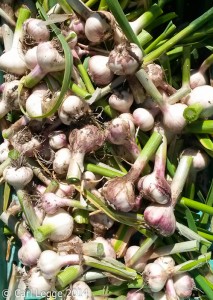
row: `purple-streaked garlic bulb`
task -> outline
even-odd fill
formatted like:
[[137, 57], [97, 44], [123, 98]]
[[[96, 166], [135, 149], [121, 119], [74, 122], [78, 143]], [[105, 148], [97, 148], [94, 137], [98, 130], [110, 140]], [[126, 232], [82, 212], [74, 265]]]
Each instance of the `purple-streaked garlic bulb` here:
[[165, 136], [163, 134], [163, 141], [161, 145], [159, 147], [156, 153], [155, 158], [154, 168], [153, 172], [149, 174], [142, 177], [138, 182], [138, 189], [143, 197], [146, 198], [151, 201], [154, 202], [161, 204], [165, 204], [171, 202], [171, 189], [169, 184], [165, 178], [165, 171], [167, 152], [167, 140]]
[[154, 117], [152, 113], [152, 112], [147, 109], [143, 108], [138, 108], [133, 111], [134, 124], [138, 126], [141, 130], [147, 132], [145, 131], [150, 131], [154, 126]]
[[135, 160], [139, 156], [140, 150], [135, 140], [135, 130], [134, 125], [129, 119], [128, 121], [122, 118], [118, 117], [118, 118], [113, 119], [109, 124], [106, 130], [107, 134], [107, 140], [116, 145], [122, 145], [131, 155]]
[[49, 133], [48, 139], [49, 137], [49, 143], [50, 147], [54, 150], [58, 150], [67, 146], [67, 139], [66, 134], [61, 130], [57, 130], [59, 131], [55, 131], [50, 134]]
[[176, 228], [176, 220], [174, 214], [173, 207], [169, 204], [164, 205], [156, 204], [152, 204], [147, 207], [144, 212], [144, 219], [147, 225], [156, 230], [160, 235], [165, 236], [169, 236], [173, 234]]
[[37, 261], [40, 256], [42, 252], [39, 246], [39, 245], [35, 239], [35, 238], [30, 235], [24, 234], [21, 238], [22, 246], [18, 251], [18, 257], [22, 264], [28, 266], [35, 266], [37, 263]]
[[192, 292], [195, 287], [195, 283], [192, 277], [187, 273], [181, 273], [183, 274], [178, 274], [173, 277], [174, 285], [175, 290], [177, 294], [180, 298], [189, 298], [192, 294]]
[[143, 278], [145, 282], [152, 292], [157, 292], [161, 291], [166, 283], [168, 276], [163, 267], [160, 265], [156, 263], [150, 263], [146, 265], [144, 270], [143, 273]]

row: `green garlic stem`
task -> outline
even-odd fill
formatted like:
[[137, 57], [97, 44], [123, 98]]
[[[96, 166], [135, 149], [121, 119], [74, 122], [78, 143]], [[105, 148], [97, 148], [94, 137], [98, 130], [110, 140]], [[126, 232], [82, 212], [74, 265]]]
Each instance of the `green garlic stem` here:
[[144, 57], [144, 64], [147, 64], [156, 59], [163, 53], [167, 52], [170, 49], [182, 39], [191, 34], [195, 31], [200, 27], [206, 23], [212, 18], [213, 14], [213, 8], [211, 8], [199, 17], [193, 21], [186, 27], [171, 38], [158, 48], [150, 53]]
[[86, 210], [75, 208], [72, 213], [73, 218], [75, 222], [75, 223], [80, 224], [89, 224], [89, 218], [88, 211]]
[[86, 266], [93, 267], [97, 269], [111, 273], [122, 277], [130, 280], [134, 280], [137, 276], [137, 274], [135, 270], [128, 268], [126, 268], [126, 266], [119, 262], [118, 262], [114, 259], [107, 259], [98, 260], [94, 258], [87, 256], [83, 256], [84, 263]]
[[44, 224], [46, 225], [42, 225], [37, 228], [34, 232], [34, 236], [35, 238], [38, 242], [42, 242], [48, 238], [55, 230], [56, 229], [55, 226], [48, 224]]
[[25, 190], [17, 190], [17, 195], [21, 206], [28, 223], [30, 227], [33, 232], [40, 226], [40, 223], [38, 218], [36, 214], [30, 198], [28, 194]]
[[184, 129], [183, 133], [189, 133], [206, 134], [212, 134], [213, 130], [213, 120], [198, 120], [192, 123], [193, 124], [188, 124]]
[[30, 16], [31, 13], [29, 9], [21, 7], [19, 11], [18, 18], [16, 24], [13, 40], [12, 48], [16, 48], [17, 50], [17, 45], [19, 44], [22, 39], [21, 38], [22, 34], [23, 24]]
[[99, 1], [97, 0], [89, 0], [85, 2], [85, 4], [87, 7], [91, 7], [97, 3]]
[[180, 274], [185, 272], [190, 271], [196, 268], [199, 268], [206, 263], [211, 259], [211, 252], [210, 252], [199, 256], [196, 260], [190, 260], [181, 264], [178, 265], [174, 267], [173, 275], [174, 274]]
[[90, 171], [97, 174], [107, 177], [112, 178], [117, 177], [121, 177], [121, 176], [125, 175], [125, 173], [110, 167], [106, 165], [106, 166], [99, 165], [99, 163], [95, 164], [89, 163], [85, 163], [84, 166], [85, 166], [85, 170]]
[[140, 69], [136, 74], [137, 77], [140, 82], [146, 91], [154, 100], [161, 108], [165, 106], [165, 102], [161, 94], [156, 87], [145, 71], [144, 69]]
[[165, 30], [164, 30], [162, 34], [160, 34], [146, 49], [145, 47], [144, 53], [147, 54], [151, 52], [158, 44], [160, 42], [169, 36], [176, 28], [176, 27], [171, 21], [167, 26]]
[[152, 40], [153, 38], [151, 34], [145, 30], [144, 29], [137, 35], [137, 39], [138, 39], [141, 46], [142, 47]]
[[198, 234], [193, 231], [184, 225], [178, 222], [176, 222], [176, 227], [179, 232], [179, 234], [185, 237], [189, 240], [196, 240], [208, 246], [212, 245], [211, 244], [211, 242], [210, 242], [206, 239], [202, 237]]
[[160, 247], [161, 248], [156, 249], [149, 255], [148, 259], [150, 260], [155, 259], [158, 257], [164, 256], [171, 255], [179, 253], [187, 252], [192, 251], [199, 251], [199, 241], [195, 240], [191, 240], [191, 241], [177, 243]]
[[82, 267], [79, 265], [74, 265], [66, 268], [62, 271], [57, 274], [56, 280], [57, 286], [58, 284], [59, 289], [63, 289], [75, 280], [81, 275], [82, 275], [83, 271]]
[[75, 62], [82, 79], [86, 87], [88, 92], [91, 94], [95, 91], [95, 90], [88, 74], [82, 63], [75, 50], [73, 49], [72, 51], [74, 55], [73, 56], [74, 62]]
[[183, 85], [178, 91], [171, 95], [168, 99], [168, 103], [170, 104], [174, 104], [180, 101], [180, 99], [181, 99], [186, 96], [191, 92], [191, 90], [190, 86], [186, 85]]
[[100, 0], [100, 1], [99, 5], [98, 10], [107, 10], [108, 6], [106, 2], [106, 0]]
[[191, 105], [186, 108], [185, 109], [183, 115], [185, 119], [189, 122], [193, 122], [197, 120], [204, 109], [201, 103], [199, 102], [196, 103]]
[[104, 248], [102, 243], [95, 242], [93, 241], [88, 241], [90, 242], [83, 243], [82, 248], [82, 253], [87, 256], [98, 257], [96, 258], [101, 258], [105, 256]]
[[136, 35], [144, 28], [145, 28], [150, 24], [158, 17], [163, 13], [162, 9], [156, 4], [154, 4], [138, 18], [134, 21], [130, 22], [130, 24], [133, 30]]
[[182, 86], [188, 86], [189, 88], [190, 77], [191, 61], [190, 59], [191, 55], [191, 46], [184, 46], [183, 49], [183, 56], [182, 73]]
[[197, 210], [200, 211], [207, 213], [210, 215], [213, 215], [213, 207], [210, 206], [193, 200], [183, 197], [182, 197], [180, 201], [180, 203], [185, 205], [186, 206]]
[[116, 253], [116, 256], [119, 258], [124, 256], [127, 248], [128, 246], [129, 241], [132, 236], [136, 231], [136, 229], [132, 227], [122, 224], [121, 223], [117, 231], [113, 236], [110, 241]]
[[49, 184], [47, 186], [44, 192], [45, 193], [54, 193], [58, 190], [59, 186], [59, 183], [55, 180], [51, 180]]
[[156, 132], [153, 132], [151, 136], [143, 148], [138, 157], [127, 174], [124, 176], [128, 176], [133, 182], [138, 179], [138, 178], [146, 165], [150, 159], [155, 153], [159, 146], [162, 140], [162, 135]]
[[183, 156], [181, 157], [174, 176], [171, 185], [171, 195], [172, 205], [175, 206], [181, 194], [187, 178], [189, 174], [190, 169], [192, 164], [193, 158], [190, 156]]

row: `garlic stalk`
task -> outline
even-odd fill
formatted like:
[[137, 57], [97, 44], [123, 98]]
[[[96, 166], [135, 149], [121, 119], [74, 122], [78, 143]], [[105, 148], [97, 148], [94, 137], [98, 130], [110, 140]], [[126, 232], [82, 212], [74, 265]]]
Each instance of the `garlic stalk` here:
[[104, 132], [97, 127], [93, 125], [86, 125], [86, 126], [80, 129], [75, 129], [70, 132], [69, 137], [69, 147], [72, 153], [72, 158], [71, 158], [67, 174], [67, 180], [70, 182], [75, 182], [79, 181], [84, 170], [84, 158], [86, 154], [96, 150], [102, 146], [104, 142], [105, 138], [105, 136]]
[[29, 9], [24, 8], [20, 8], [15, 30], [13, 38], [12, 46], [10, 50], [4, 53], [0, 56], [0, 70], [14, 74], [19, 75], [24, 75], [27, 70], [27, 67], [24, 60], [24, 56], [22, 48], [23, 37], [23, 33], [22, 26], [25, 20], [30, 17], [30, 13]]
[[160, 204], [165, 204], [170, 202], [171, 198], [171, 191], [170, 186], [166, 179], [165, 178], [165, 171], [167, 151], [167, 140], [164, 134], [162, 143], [159, 147], [155, 155], [155, 159], [154, 170], [152, 173], [145, 176], [140, 179], [138, 183], [138, 189], [141, 193], [143, 198], [144, 197], [153, 202], [156, 202]]
[[154, 132], [146, 144], [128, 173], [122, 177], [118, 177], [110, 180], [104, 185], [102, 193], [106, 201], [116, 209], [125, 212], [131, 211], [136, 205], [135, 200], [134, 185], [141, 173], [149, 159], [150, 159], [157, 149], [161, 141], [162, 137], [158, 132]]

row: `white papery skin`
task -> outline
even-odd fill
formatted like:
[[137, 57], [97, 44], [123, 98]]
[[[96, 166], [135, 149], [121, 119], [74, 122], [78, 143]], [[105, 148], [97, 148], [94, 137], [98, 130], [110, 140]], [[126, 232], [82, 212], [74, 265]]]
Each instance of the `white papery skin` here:
[[43, 225], [49, 225], [55, 228], [55, 230], [49, 235], [49, 239], [52, 241], [56, 241], [55, 242], [64, 240], [71, 236], [73, 231], [74, 222], [72, 216], [67, 212], [63, 209], [59, 208], [57, 212], [55, 214], [51, 215], [46, 215], [42, 224]]
[[192, 71], [191, 72], [190, 81], [190, 85], [191, 89], [193, 89], [199, 86], [207, 85], [208, 83], [208, 79], [206, 75], [199, 71], [195, 70], [194, 70]]
[[172, 270], [175, 265], [175, 263], [174, 259], [170, 256], [163, 256], [158, 258], [153, 262], [156, 263], [157, 263], [161, 265], [165, 270], [165, 271], [169, 271]]
[[136, 124], [141, 130], [146, 132], [147, 131], [151, 130], [154, 126], [154, 118], [151, 112], [148, 110], [144, 108], [138, 108], [133, 111], [134, 124]]
[[104, 86], [110, 83], [112, 80], [114, 76], [114, 74], [110, 69], [107, 64], [108, 64], [108, 57], [106, 56], [99, 55], [95, 55], [91, 57], [88, 62], [88, 72], [93, 82], [98, 86]]
[[[26, 101], [26, 110], [29, 115], [33, 117], [40, 116], [43, 114], [42, 105], [43, 100], [44, 100], [48, 93], [48, 89], [46, 85], [42, 83], [37, 85], [33, 88], [32, 92]], [[38, 121], [41, 118], [37, 118]]]
[[65, 133], [62, 132], [64, 131], [56, 131], [52, 132], [49, 136], [49, 143], [50, 147], [54, 150], [58, 150], [66, 146], [67, 146], [67, 138]]
[[108, 66], [113, 73], [117, 75], [130, 75], [135, 73], [140, 66], [143, 56], [141, 49], [135, 44], [134, 43], [130, 43], [129, 45], [124, 44], [120, 44], [116, 46], [115, 47], [110, 53], [109, 57]]
[[102, 41], [108, 38], [112, 32], [112, 28], [110, 24], [106, 18], [106, 16], [110, 16], [111, 15], [107, 12], [93, 12], [87, 19], [85, 25], [85, 34], [89, 41], [94, 42], [92, 43], [97, 43], [104, 42]]
[[168, 278], [168, 276], [163, 267], [160, 265], [156, 263], [150, 263], [146, 265], [143, 273], [143, 277], [146, 283], [149, 287], [152, 292], [158, 292], [162, 290]]
[[36, 265], [37, 261], [40, 256], [42, 251], [41, 250], [37, 242], [33, 237], [29, 236], [26, 237], [21, 239], [22, 243], [22, 247], [19, 249], [18, 253], [18, 257], [22, 264], [29, 266], [32, 266]]
[[53, 162], [53, 169], [57, 174], [62, 175], [66, 174], [68, 170], [69, 165], [72, 155], [71, 151], [67, 148], [60, 148], [55, 154], [55, 156]]
[[181, 273], [183, 274], [178, 274], [173, 277], [175, 290], [178, 296], [182, 298], [189, 298], [192, 294], [192, 292], [195, 287], [195, 283], [192, 277], [187, 273]]
[[196, 103], [198, 103], [202, 105], [203, 109], [199, 117], [203, 118], [207, 118], [212, 116], [213, 114], [213, 87], [209, 85], [202, 85], [204, 86], [199, 86], [193, 89], [189, 95], [185, 98], [185, 103], [188, 105], [192, 105]]
[[176, 103], [172, 105], [166, 105], [166, 106], [162, 108], [163, 114], [163, 124], [164, 124], [166, 128], [176, 133], [180, 133], [187, 124], [187, 122], [183, 116], [183, 111], [184, 113], [185, 108], [187, 108], [187, 105], [180, 103]]
[[29, 34], [37, 43], [48, 41], [50, 37], [50, 32], [46, 25], [44, 21], [40, 19], [30, 18], [24, 22], [23, 26], [25, 33]]
[[120, 92], [119, 91], [115, 91], [109, 98], [109, 105], [116, 110], [122, 113], [126, 113], [130, 111], [129, 110], [131, 106], [133, 103], [134, 99], [132, 94], [127, 91], [124, 90]]
[[73, 123], [85, 115], [88, 111], [89, 107], [87, 103], [85, 101], [78, 97], [74, 95], [70, 95], [64, 100], [60, 108], [59, 107], [58, 115], [62, 123], [66, 125], [69, 125]]
[[29, 275], [26, 281], [27, 286], [32, 295], [39, 296], [45, 295], [44, 294], [45, 292], [49, 292], [54, 289], [54, 285], [53, 284], [50, 280], [46, 279], [42, 276], [41, 272], [37, 270], [37, 267], [34, 268], [29, 271]]
[[4, 180], [16, 189], [22, 189], [32, 180], [33, 176], [33, 172], [31, 168], [23, 166], [24, 167], [17, 168], [10, 166], [3, 171], [3, 176]]
[[28, 49], [26, 53], [25, 54], [25, 61], [28, 69], [32, 70], [37, 64], [38, 63], [37, 60], [37, 46], [33, 46], [35, 47]]
[[77, 281], [72, 285], [71, 290], [72, 300], [94, 300], [94, 298], [92, 294], [92, 292], [90, 288], [85, 282], [81, 281]]

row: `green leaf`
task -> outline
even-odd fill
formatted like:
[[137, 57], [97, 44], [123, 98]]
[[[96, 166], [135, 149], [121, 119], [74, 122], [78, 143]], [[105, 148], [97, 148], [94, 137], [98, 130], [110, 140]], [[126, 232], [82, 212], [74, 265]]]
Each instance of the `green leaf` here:
[[196, 136], [198, 140], [204, 148], [205, 151], [212, 157], [213, 157], [213, 143], [209, 135], [207, 134], [196, 134]]
[[198, 270], [194, 270], [190, 273], [192, 274], [194, 278], [196, 283], [201, 290], [206, 294], [209, 300], [212, 299], [213, 291], [213, 290], [208, 284], [207, 280], [200, 274]]
[[4, 198], [3, 211], [5, 211], [7, 209], [9, 201], [11, 188], [9, 184], [6, 182], [5, 181], [4, 188]]
[[180, 204], [184, 210], [188, 226], [191, 230], [197, 233], [197, 229], [195, 221], [191, 212], [189, 208], [186, 206], [182, 204]]
[[[211, 185], [209, 189], [208, 194], [206, 200], [206, 204], [211, 207], [213, 206], [213, 181], [212, 179]], [[208, 224], [209, 218], [210, 217], [208, 213], [204, 213], [201, 218], [201, 219], [200, 223], [203, 224]]]

